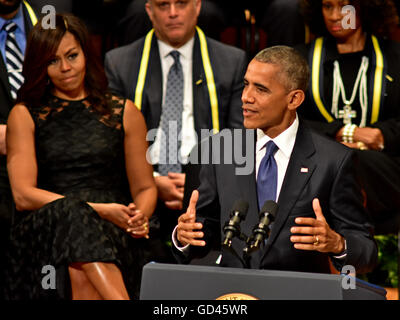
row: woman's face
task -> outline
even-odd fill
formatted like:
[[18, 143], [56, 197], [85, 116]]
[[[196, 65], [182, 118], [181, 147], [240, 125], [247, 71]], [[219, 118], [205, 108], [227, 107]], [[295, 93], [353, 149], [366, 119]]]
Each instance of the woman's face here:
[[56, 52], [54, 57], [50, 62], [47, 68], [47, 72], [50, 79], [54, 86], [53, 94], [61, 98], [72, 99], [81, 99], [85, 97], [84, 84], [86, 69], [86, 63], [84, 54], [80, 45], [71, 33], [67, 32], [62, 39]]
[[[361, 27], [361, 23], [359, 13], [359, 6], [356, 6], [355, 17], [351, 17], [351, 12], [350, 14], [347, 10], [344, 15], [342, 12], [342, 8], [347, 5], [351, 5], [351, 1], [339, 0], [322, 0], [322, 14], [324, 19], [325, 25], [328, 31], [331, 35], [337, 39], [345, 40], [349, 38], [358, 31]], [[355, 28], [349, 28], [349, 24], [352, 19], [355, 19]], [[342, 23], [343, 19], [345, 23]]]

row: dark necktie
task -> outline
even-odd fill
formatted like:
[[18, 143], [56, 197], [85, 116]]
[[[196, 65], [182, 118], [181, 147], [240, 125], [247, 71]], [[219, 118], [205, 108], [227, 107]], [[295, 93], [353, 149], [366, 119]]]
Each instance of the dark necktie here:
[[10, 87], [10, 91], [11, 95], [14, 100], [16, 99], [18, 90], [24, 82], [24, 78], [22, 75], [23, 60], [24, 58], [22, 53], [17, 43], [15, 35], [15, 31], [18, 26], [13, 22], [7, 22], [2, 28], [7, 32], [7, 36], [5, 49], [6, 61], [6, 65]]
[[265, 201], [270, 200], [276, 201], [277, 185], [277, 165], [274, 156], [278, 148], [272, 140], [266, 144], [266, 153], [262, 160], [258, 171], [257, 180], [257, 193], [258, 197], [259, 209], [261, 209], [265, 202]]
[[179, 60], [179, 51], [173, 51], [169, 54], [174, 58], [174, 63], [171, 67], [168, 73], [165, 100], [162, 110], [161, 121], [161, 129], [164, 134], [161, 139], [160, 162], [159, 160], [158, 170], [161, 175], [166, 175], [170, 172], [181, 172], [181, 166], [178, 155], [180, 147], [180, 142], [178, 139], [182, 126], [183, 98], [183, 73], [181, 64]]

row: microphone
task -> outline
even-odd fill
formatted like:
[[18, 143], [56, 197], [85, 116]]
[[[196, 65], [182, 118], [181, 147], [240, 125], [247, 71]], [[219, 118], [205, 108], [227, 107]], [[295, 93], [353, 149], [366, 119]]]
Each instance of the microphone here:
[[241, 221], [245, 219], [248, 210], [249, 204], [245, 201], [240, 199], [235, 202], [230, 215], [230, 220], [226, 222], [223, 229], [225, 236], [223, 243], [224, 246], [231, 247], [232, 239], [236, 236], [240, 235], [240, 227], [239, 225]]
[[278, 209], [278, 205], [275, 201], [271, 200], [267, 200], [264, 204], [259, 214], [260, 218], [259, 223], [255, 226], [253, 230], [254, 244], [251, 246], [253, 250], [260, 248], [261, 244], [263, 243], [269, 232], [269, 226], [274, 220]]

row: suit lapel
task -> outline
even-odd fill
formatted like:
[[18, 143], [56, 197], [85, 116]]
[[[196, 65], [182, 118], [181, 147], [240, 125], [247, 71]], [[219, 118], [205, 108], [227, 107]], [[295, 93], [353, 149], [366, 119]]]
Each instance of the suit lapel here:
[[5, 90], [3, 91], [7, 92], [7, 96], [11, 103], [12, 99], [10, 91], [10, 87], [9, 83], [7, 70], [6, 67], [3, 57], [1, 55], [0, 64], [0, 78], [1, 84], [4, 88]]
[[[249, 149], [250, 156], [246, 152], [246, 161], [253, 161], [253, 169], [249, 175], [240, 175], [235, 172], [236, 180], [239, 191], [242, 198], [248, 201], [249, 205], [249, 211], [246, 218], [242, 223], [242, 231], [248, 235], [249, 237], [254, 226], [258, 221], [258, 207], [257, 192], [255, 171], [255, 157], [256, 135], [256, 130], [247, 130], [243, 129], [244, 134], [242, 136], [242, 144], [244, 150]], [[251, 144], [253, 144], [253, 148], [247, 148], [246, 146], [250, 141], [246, 141], [246, 131], [252, 134]], [[235, 170], [239, 167], [236, 163]], [[233, 147], [238, 146], [235, 142]]]
[[[26, 35], [28, 35], [30, 31], [33, 27], [33, 24], [27, 9], [25, 5], [22, 5], [23, 14], [24, 18], [25, 30]], [[35, 13], [36, 15], [36, 12]]]
[[194, 40], [193, 53], [193, 65], [192, 69], [193, 75], [193, 112], [196, 132], [200, 137], [200, 129], [204, 128], [211, 129], [212, 127], [210, 104], [208, 94], [207, 84], [203, 65], [200, 47], [200, 41], [196, 32]]
[[[307, 128], [306, 129], [300, 120], [299, 128], [297, 133], [296, 140], [288, 165], [278, 201], [279, 208], [263, 256], [264, 257], [279, 234], [297, 200], [313, 173], [317, 165], [314, 161], [312, 156], [315, 152], [315, 150], [311, 136]], [[307, 168], [307, 170], [302, 170], [302, 168]]]

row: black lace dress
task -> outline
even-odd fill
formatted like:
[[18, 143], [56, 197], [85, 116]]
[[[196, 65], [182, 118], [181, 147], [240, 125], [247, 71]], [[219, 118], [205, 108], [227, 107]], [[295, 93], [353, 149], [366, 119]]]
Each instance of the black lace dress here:
[[[12, 232], [12, 245], [9, 258], [8, 293], [9, 299], [67, 299], [71, 298], [68, 265], [73, 262], [85, 262], [98, 261], [115, 263], [121, 270], [131, 298], [137, 298], [140, 281], [141, 263], [140, 244], [142, 240], [134, 239], [112, 223], [102, 219], [86, 202], [130, 204], [131, 200], [125, 169], [122, 119], [125, 101], [117, 97], [107, 97], [112, 109], [111, 115], [105, 116], [94, 109], [87, 100], [67, 101], [51, 96], [48, 105], [31, 111], [35, 126], [36, 153], [38, 168], [38, 187], [65, 196], [64, 198], [54, 201], [33, 212], [17, 212]], [[55, 270], [56, 278], [54, 288], [51, 270]]]

